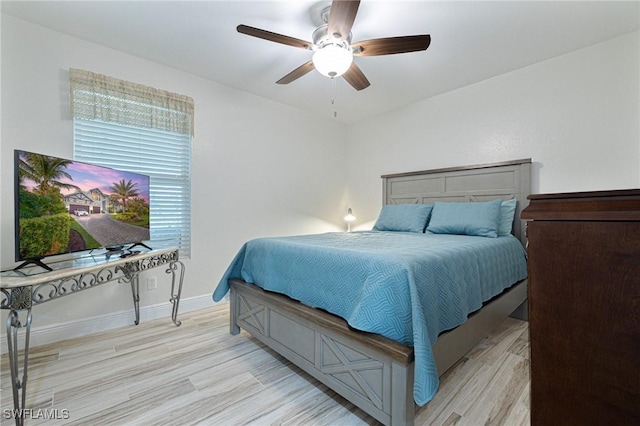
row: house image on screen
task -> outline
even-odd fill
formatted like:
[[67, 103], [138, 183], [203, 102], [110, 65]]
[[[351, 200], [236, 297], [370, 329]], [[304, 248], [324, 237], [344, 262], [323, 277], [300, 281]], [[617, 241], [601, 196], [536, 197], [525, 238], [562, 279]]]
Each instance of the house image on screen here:
[[[86, 212], [86, 214], [93, 214], [104, 213], [108, 211], [110, 200], [109, 196], [105, 194], [98, 188], [94, 188], [87, 191], [77, 191], [64, 197], [66, 207], [71, 214], [76, 214], [81, 215], [81, 212]], [[118, 210], [119, 203], [114, 209]]]

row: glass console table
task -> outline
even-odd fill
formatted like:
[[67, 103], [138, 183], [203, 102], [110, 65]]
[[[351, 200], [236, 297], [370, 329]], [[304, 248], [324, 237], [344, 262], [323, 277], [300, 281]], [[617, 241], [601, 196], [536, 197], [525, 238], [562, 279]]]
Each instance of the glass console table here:
[[[179, 259], [177, 247], [131, 253], [124, 255], [110, 253], [83, 257], [48, 264], [53, 270], [48, 272], [38, 266], [0, 272], [0, 309], [9, 311], [7, 319], [7, 342], [12, 384], [15, 422], [19, 426], [24, 424], [30, 330], [32, 319], [32, 307], [111, 282], [129, 283], [132, 291], [135, 313], [135, 325], [139, 324], [140, 319], [139, 302], [139, 276], [140, 272], [165, 265], [167, 274], [171, 274], [171, 287], [172, 319], [176, 326], [180, 325], [177, 316], [185, 269], [184, 265]], [[22, 372], [22, 378], [20, 374], [18, 331], [24, 327], [24, 346]]]

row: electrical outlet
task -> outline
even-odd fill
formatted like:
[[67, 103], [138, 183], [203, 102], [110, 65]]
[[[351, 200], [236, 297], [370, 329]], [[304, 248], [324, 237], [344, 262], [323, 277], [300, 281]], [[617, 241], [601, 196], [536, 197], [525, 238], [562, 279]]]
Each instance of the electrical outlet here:
[[147, 277], [147, 290], [156, 290], [157, 288], [157, 277]]

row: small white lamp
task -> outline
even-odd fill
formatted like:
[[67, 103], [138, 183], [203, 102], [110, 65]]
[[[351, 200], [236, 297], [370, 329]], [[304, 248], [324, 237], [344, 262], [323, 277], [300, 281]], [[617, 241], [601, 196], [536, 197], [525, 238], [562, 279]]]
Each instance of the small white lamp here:
[[347, 214], [344, 218], [344, 219], [347, 223], [347, 232], [351, 232], [351, 222], [355, 220], [357, 218], [353, 215], [351, 207], [350, 209], [348, 207]]

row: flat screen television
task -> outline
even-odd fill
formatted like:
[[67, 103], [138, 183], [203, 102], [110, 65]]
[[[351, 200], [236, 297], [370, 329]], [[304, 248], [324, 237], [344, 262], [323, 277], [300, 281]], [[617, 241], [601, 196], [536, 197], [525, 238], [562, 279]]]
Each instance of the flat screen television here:
[[15, 187], [15, 260], [24, 262], [19, 267], [32, 263], [51, 269], [41, 261], [44, 257], [102, 248], [112, 251], [121, 251], [128, 246], [132, 247], [150, 239], [149, 218], [149, 176], [21, 150], [14, 151]]

